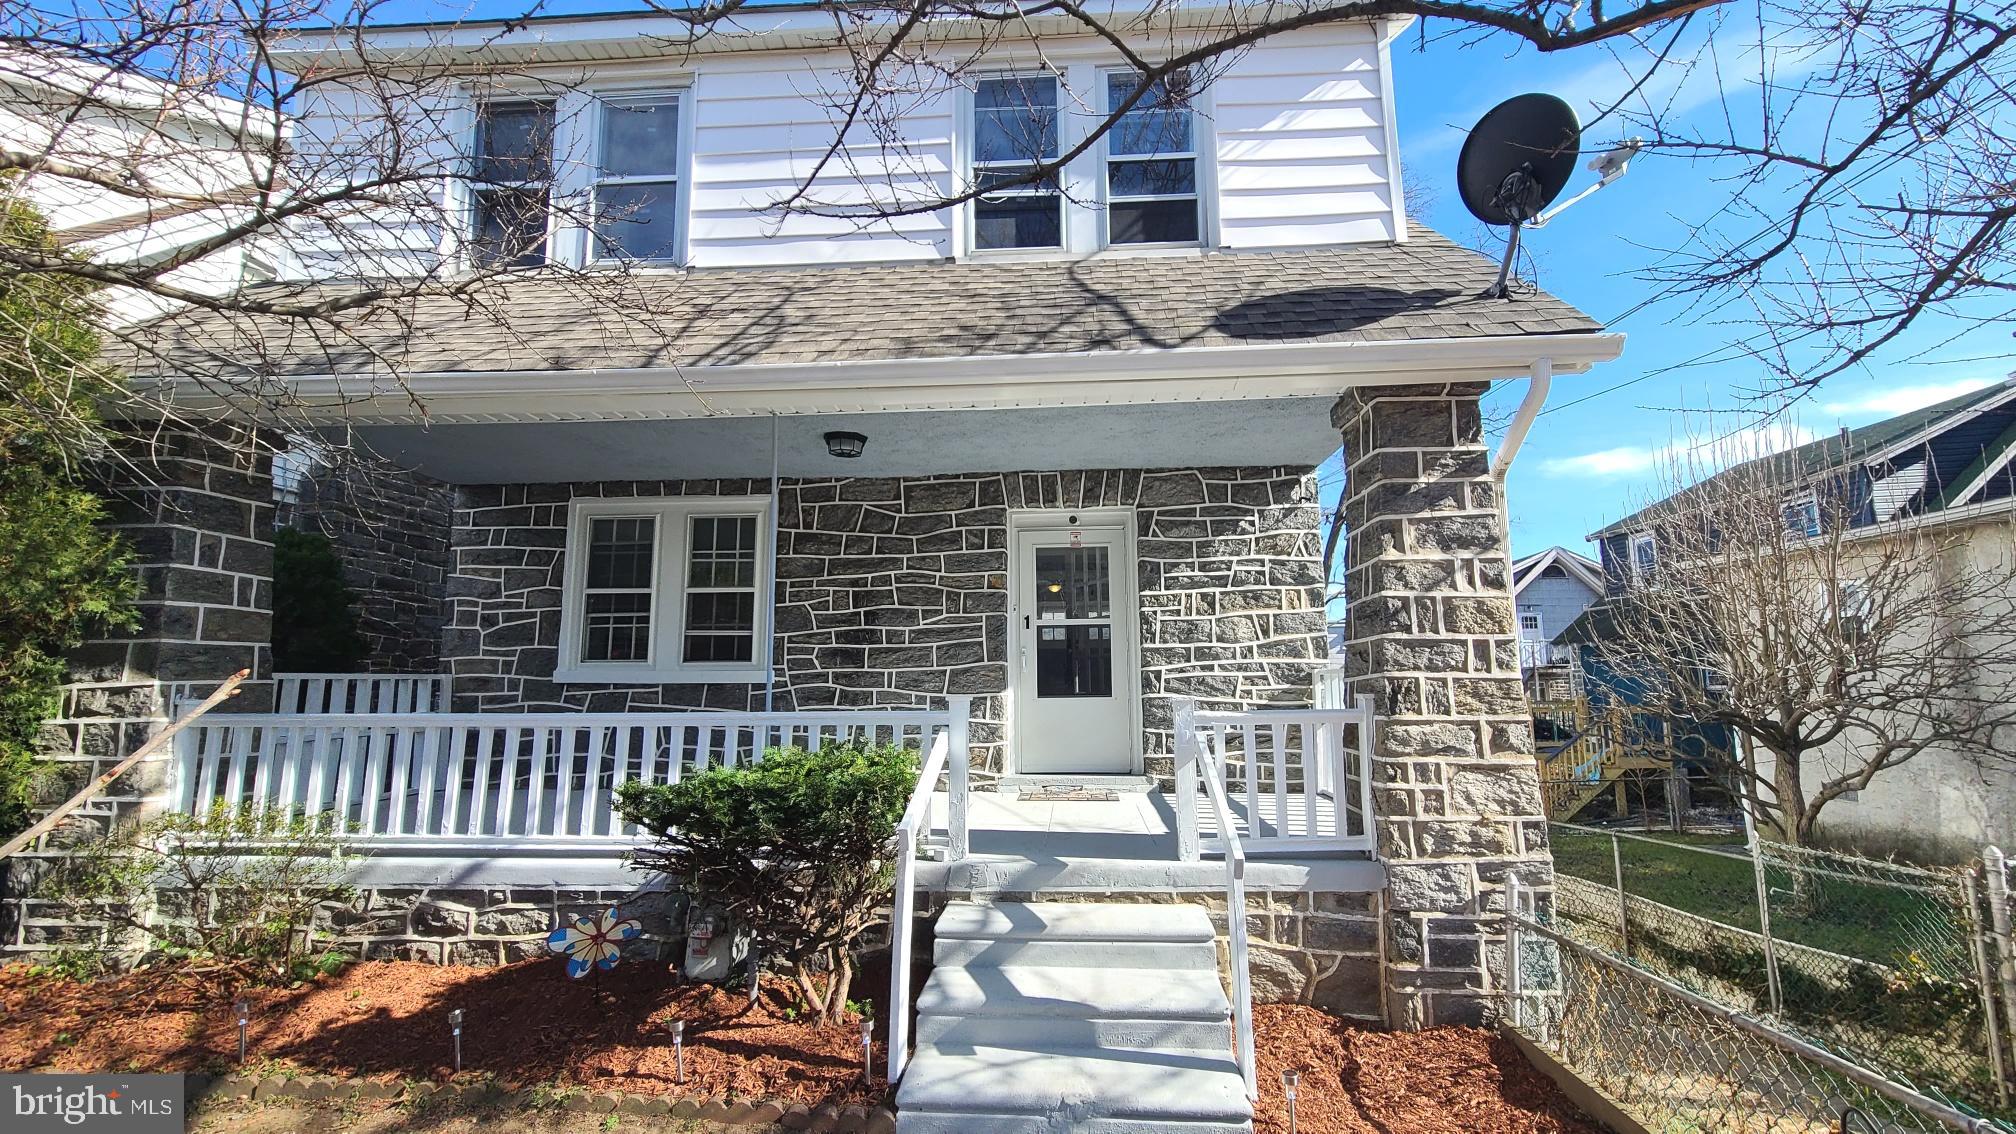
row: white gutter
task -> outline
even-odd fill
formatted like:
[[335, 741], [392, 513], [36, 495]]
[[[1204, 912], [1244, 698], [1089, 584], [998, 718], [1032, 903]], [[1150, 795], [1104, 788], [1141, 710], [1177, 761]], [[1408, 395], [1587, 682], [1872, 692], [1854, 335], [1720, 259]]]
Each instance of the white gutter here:
[[[361, 424], [413, 424], [412, 398], [426, 404], [430, 421], [573, 420], [619, 417], [671, 418], [1024, 405], [1075, 405], [1135, 401], [1228, 400], [1333, 394], [1347, 387], [1440, 380], [1495, 380], [1535, 369], [1539, 359], [1552, 371], [1582, 372], [1621, 353], [1623, 335], [1585, 333], [1064, 352], [1044, 354], [655, 367], [420, 372], [403, 375], [328, 374], [262, 379], [262, 385], [286, 387], [296, 408], [315, 420]], [[215, 390], [231, 385], [229, 374], [135, 381], [135, 387], [158, 389], [181, 409], [231, 409]]]
[[1492, 475], [1501, 487], [1524, 441], [1548, 394], [1554, 370], [1554, 358], [1544, 356], [1534, 360], [1530, 367], [1527, 392], [1517, 411], [1492, 467]]

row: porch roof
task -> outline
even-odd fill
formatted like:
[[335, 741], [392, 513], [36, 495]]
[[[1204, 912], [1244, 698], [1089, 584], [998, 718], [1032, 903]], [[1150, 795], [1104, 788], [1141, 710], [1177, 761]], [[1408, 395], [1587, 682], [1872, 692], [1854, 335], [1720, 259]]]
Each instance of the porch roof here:
[[352, 340], [303, 333], [299, 327], [193, 309], [168, 316], [150, 327], [151, 358], [128, 361], [129, 372], [151, 377], [235, 372], [280, 377], [359, 375], [394, 369], [407, 374], [455, 374], [746, 366], [970, 358], [1594, 333], [1599, 323], [1555, 297], [1538, 292], [1510, 301], [1477, 298], [1495, 276], [1496, 264], [1419, 225], [1407, 241], [1284, 251], [1052, 260], [635, 272], [599, 287], [592, 272], [567, 276], [536, 274], [500, 281], [481, 296], [435, 295], [357, 321]]

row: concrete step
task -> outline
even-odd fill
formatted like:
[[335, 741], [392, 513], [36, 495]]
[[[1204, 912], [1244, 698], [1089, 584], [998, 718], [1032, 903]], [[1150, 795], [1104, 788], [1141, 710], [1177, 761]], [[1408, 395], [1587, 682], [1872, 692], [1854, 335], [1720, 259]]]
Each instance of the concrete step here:
[[944, 1047], [981, 1045], [1030, 1050], [1084, 1049], [1226, 1051], [1230, 1043], [1229, 1006], [1215, 970], [1100, 969], [1076, 967], [938, 968], [917, 1003], [916, 1042]]
[[938, 920], [934, 958], [939, 967], [1050, 967], [1141, 968], [1165, 971], [1216, 969], [1217, 959], [1214, 930], [1202, 907], [1188, 904], [1150, 905], [1079, 903], [988, 903], [952, 902]]
[[1243, 1134], [1250, 1129], [1250, 1105], [1230, 1053], [1079, 1051], [1040, 1052], [992, 1047], [951, 1050], [920, 1046], [897, 1093], [898, 1127], [902, 1134], [1013, 1134], [1067, 1130], [1098, 1134], [1150, 1134], [1155, 1131], [1179, 1131], [1183, 1134]]

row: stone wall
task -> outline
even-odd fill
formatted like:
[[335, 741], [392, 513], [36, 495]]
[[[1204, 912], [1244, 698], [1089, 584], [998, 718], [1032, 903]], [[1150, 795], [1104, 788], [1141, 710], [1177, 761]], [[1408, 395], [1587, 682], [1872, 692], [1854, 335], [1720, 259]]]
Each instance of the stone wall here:
[[[1144, 741], [1151, 771], [1169, 773], [1173, 696], [1193, 696], [1212, 706], [1307, 704], [1311, 666], [1325, 655], [1318, 515], [1307, 469], [1253, 468], [953, 475], [903, 479], [786, 479], [780, 493], [775, 665], [777, 710], [925, 705], [946, 694], [976, 694], [974, 740], [981, 768], [1001, 768], [1003, 698], [1008, 682], [1008, 515], [1012, 509], [1133, 507], [1137, 515]], [[761, 707], [761, 684], [651, 685], [555, 684], [568, 501], [576, 497], [766, 495], [765, 479], [461, 487], [457, 495], [449, 622], [442, 648], [459, 709], [641, 711], [702, 708], [746, 710]]]
[[[46, 724], [39, 748], [53, 773], [41, 792], [46, 806], [61, 802], [129, 755], [163, 726], [177, 700], [199, 699], [241, 667], [254, 675], [221, 711], [259, 711], [270, 707], [271, 529], [270, 439], [229, 428], [208, 434], [163, 430], [137, 440], [104, 477], [110, 527], [124, 534], [132, 548], [138, 580], [139, 627], [89, 640], [72, 652], [60, 713]], [[70, 926], [31, 899], [36, 885], [65, 848], [138, 818], [160, 802], [172, 756], [164, 750], [128, 771], [37, 846], [0, 864], [0, 952], [53, 947], [97, 932], [94, 926]]]
[[302, 480], [295, 498], [283, 504], [279, 522], [302, 531], [319, 531], [330, 539], [341, 561], [346, 581], [358, 593], [358, 628], [369, 649], [363, 667], [374, 672], [433, 673], [440, 671], [441, 632], [447, 621], [446, 582], [450, 567], [450, 528], [454, 499], [451, 485], [381, 464], [352, 463], [314, 469]]
[[446, 887], [379, 887], [359, 889], [351, 901], [326, 905], [316, 913], [317, 946], [360, 959], [400, 959], [452, 964], [491, 965], [550, 955], [544, 939], [563, 917], [598, 915], [613, 905], [643, 925], [643, 936], [631, 947], [634, 952], [667, 960], [678, 958], [683, 945], [688, 900], [685, 894], [660, 890], [571, 888], [554, 886]]
[[1495, 1013], [1503, 962], [1502, 910], [1505, 879], [1515, 874], [1543, 906], [1551, 900], [1552, 868], [1534, 758], [1531, 722], [1520, 679], [1505, 524], [1482, 433], [1479, 384], [1364, 388], [1344, 394], [1333, 411], [1347, 459], [1347, 669], [1355, 695], [1370, 694], [1380, 717], [1373, 764], [1375, 829], [1389, 879], [1386, 937], [1388, 1014], [1398, 1027], [1477, 1022]]

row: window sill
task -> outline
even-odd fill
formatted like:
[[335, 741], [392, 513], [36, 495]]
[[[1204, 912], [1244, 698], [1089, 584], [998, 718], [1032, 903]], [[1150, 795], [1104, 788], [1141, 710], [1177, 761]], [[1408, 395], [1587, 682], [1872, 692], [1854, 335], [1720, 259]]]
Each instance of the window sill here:
[[557, 668], [551, 678], [552, 682], [563, 684], [654, 684], [761, 683], [767, 675], [767, 668], [758, 665], [727, 668], [701, 667], [605, 666], [576, 664]]

